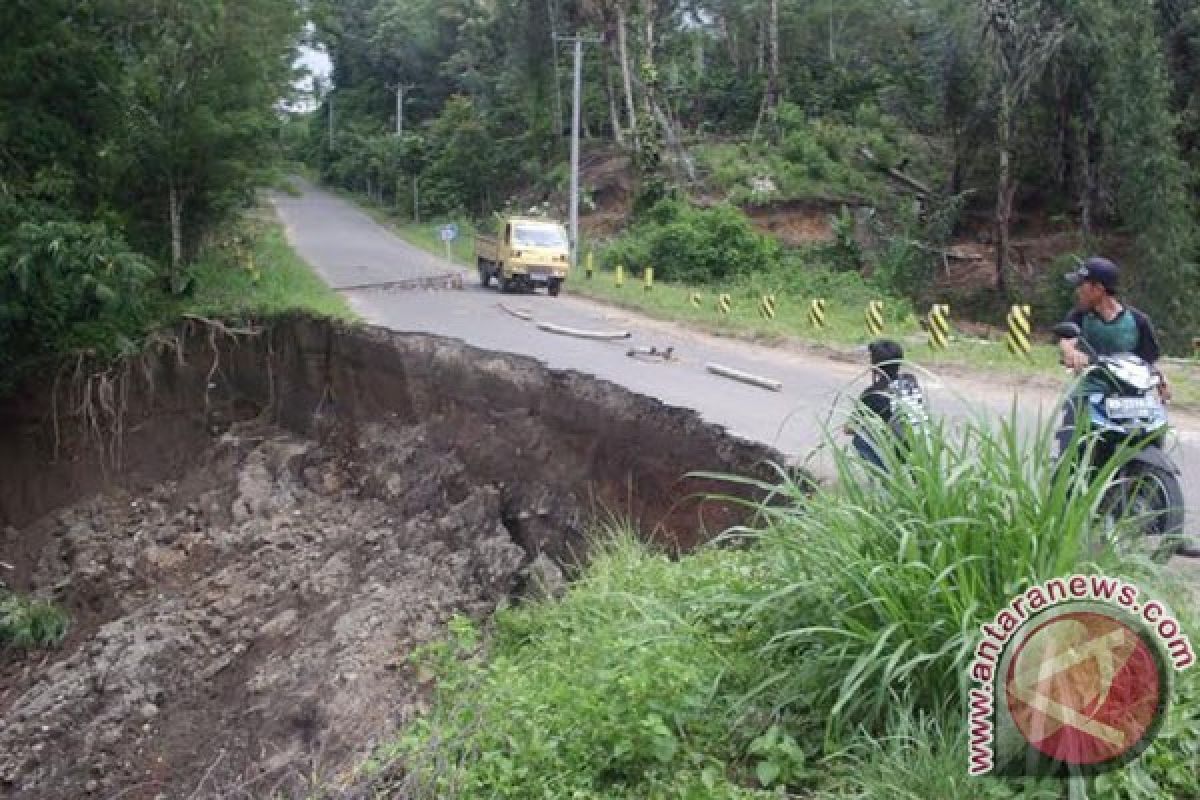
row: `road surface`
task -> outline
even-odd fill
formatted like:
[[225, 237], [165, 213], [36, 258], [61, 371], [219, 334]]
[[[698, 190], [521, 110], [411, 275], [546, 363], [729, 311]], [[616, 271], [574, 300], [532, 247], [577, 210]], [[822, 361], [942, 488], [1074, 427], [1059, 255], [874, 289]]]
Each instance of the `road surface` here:
[[[821, 472], [828, 472], [828, 456], [821, 451], [827, 431], [835, 432], [834, 440], [844, 444], [837, 411], [867, 383], [865, 366], [803, 350], [771, 348], [702, 334], [571, 296], [569, 283], [563, 295], [553, 300], [545, 295], [507, 295], [480, 287], [472, 271], [462, 291], [396, 288], [395, 283], [464, 270], [407, 243], [349, 203], [307, 183], [299, 182], [300, 196], [277, 194], [272, 197], [294, 248], [370, 323], [398, 331], [426, 332], [455, 337], [482, 348], [531, 355], [554, 367], [589, 373], [675, 406], [689, 407], [737, 435], [770, 444], [798, 463], [807, 461]], [[1012, 376], [979, 374], [922, 378], [934, 412], [955, 417], [1007, 414], [1016, 402], [1027, 420], [1054, 413], [1058, 393], [1044, 387], [1014, 385]], [[1200, 509], [1200, 487], [1186, 477], [1200, 474], [1200, 417], [1173, 414], [1178, 436], [1172, 455], [1183, 468], [1188, 509]], [[501, 305], [531, 312], [535, 320], [588, 330], [628, 330], [634, 335], [626, 341], [592, 341], [552, 335], [502, 310]], [[710, 374], [705, 368], [711, 362], [781, 381], [782, 392], [767, 391]], [[630, 358], [630, 347], [674, 348], [675, 360]], [[1189, 533], [1200, 533], [1200, 519], [1189, 511]]]

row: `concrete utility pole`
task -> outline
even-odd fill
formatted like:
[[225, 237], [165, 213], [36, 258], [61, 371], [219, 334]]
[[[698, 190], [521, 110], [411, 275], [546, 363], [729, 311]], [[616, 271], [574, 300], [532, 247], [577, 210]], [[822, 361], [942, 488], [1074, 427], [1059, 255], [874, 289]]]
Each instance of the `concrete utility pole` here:
[[583, 53], [582, 46], [584, 42], [597, 43], [603, 41], [598, 38], [585, 38], [577, 35], [570, 37], [555, 37], [556, 41], [571, 41], [574, 45], [574, 67], [571, 154], [570, 196], [569, 200], [570, 254], [572, 272], [578, 267], [578, 241], [579, 167], [581, 121], [582, 85], [582, 61]]
[[400, 84], [395, 87], [396, 95], [396, 132], [397, 136], [403, 136], [404, 95], [409, 90], [417, 88], [417, 85], [407, 84]]

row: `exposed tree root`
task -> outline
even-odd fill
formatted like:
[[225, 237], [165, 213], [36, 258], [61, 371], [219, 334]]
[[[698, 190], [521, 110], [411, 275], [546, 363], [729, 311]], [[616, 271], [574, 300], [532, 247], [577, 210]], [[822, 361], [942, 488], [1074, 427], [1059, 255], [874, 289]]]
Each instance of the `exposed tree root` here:
[[[211, 416], [211, 392], [218, 386], [217, 377], [223, 378], [220, 348], [227, 343], [236, 349], [243, 338], [261, 335], [265, 329], [257, 327], [234, 327], [223, 322], [194, 315], [185, 315], [181, 328], [174, 332], [159, 331], [148, 335], [139, 353], [121, 358], [96, 370], [92, 352], [77, 351], [70, 360], [64, 360], [56, 372], [52, 388], [50, 414], [53, 433], [53, 458], [58, 461], [63, 448], [65, 431], [72, 428], [77, 431], [85, 447], [94, 449], [101, 454], [101, 468], [118, 470], [122, 467], [130, 397], [142, 391], [152, 402], [156, 391], [156, 372], [172, 352], [178, 367], [186, 367], [186, 342], [205, 332], [211, 361], [203, 389], [206, 418]], [[273, 351], [269, 350], [268, 364], [271, 398], [270, 409], [274, 403]]]

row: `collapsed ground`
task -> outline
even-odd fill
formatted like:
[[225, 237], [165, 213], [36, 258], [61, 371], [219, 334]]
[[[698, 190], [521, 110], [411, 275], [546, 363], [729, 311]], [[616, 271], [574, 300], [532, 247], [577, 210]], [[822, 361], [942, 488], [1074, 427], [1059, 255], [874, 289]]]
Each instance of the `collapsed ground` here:
[[0, 654], [0, 797], [256, 797], [301, 792], [313, 783], [344, 779], [372, 748], [423, 709], [428, 689], [406, 661], [413, 649], [440, 636], [455, 613], [479, 619], [533, 591], [555, 591], [586, 551], [590, 520], [607, 509], [636, 519], [665, 543], [683, 549], [738, 518], [730, 506], [679, 500], [709, 485], [680, 479], [692, 467], [745, 473], [771, 454], [704, 425], [695, 416], [584, 377], [548, 371], [529, 359], [495, 356], [442, 340], [346, 330], [295, 318], [236, 335], [221, 327], [191, 326], [158, 353], [110, 375], [101, 409], [87, 422], [50, 413], [94, 396], [96, 381], [49, 380], [3, 410], [0, 550], [12, 588], [56, 600], [70, 611], [74, 628], [62, 647], [44, 654]]

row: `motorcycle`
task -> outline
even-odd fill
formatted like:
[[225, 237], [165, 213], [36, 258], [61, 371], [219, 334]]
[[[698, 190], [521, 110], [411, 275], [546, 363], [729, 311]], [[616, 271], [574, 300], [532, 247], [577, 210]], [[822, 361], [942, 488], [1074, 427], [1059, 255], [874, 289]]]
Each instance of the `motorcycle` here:
[[[1164, 446], [1169, 427], [1167, 413], [1158, 391], [1161, 379], [1148, 363], [1133, 354], [1101, 356], [1082, 338], [1079, 326], [1073, 323], [1063, 323], [1052, 329], [1058, 337], [1077, 340], [1077, 346], [1090, 360], [1089, 375], [1098, 378], [1104, 390], [1086, 392], [1077, 399], [1076, 426], [1082, 426], [1094, 438], [1086, 452], [1090, 458], [1085, 467], [1093, 472], [1108, 463], [1123, 450], [1129, 450], [1128, 459], [1114, 475], [1100, 506], [1105, 526], [1111, 528], [1119, 521], [1126, 520], [1133, 524], [1137, 535], [1159, 537], [1169, 551], [1177, 550], [1184, 525], [1184, 503], [1179, 469], [1167, 454]], [[1060, 463], [1066, 454], [1059, 453]]]

